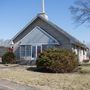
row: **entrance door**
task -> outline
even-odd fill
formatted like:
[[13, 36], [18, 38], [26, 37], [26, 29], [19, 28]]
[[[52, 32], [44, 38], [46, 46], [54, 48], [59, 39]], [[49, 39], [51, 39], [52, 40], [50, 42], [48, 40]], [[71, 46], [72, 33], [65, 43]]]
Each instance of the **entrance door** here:
[[32, 46], [32, 60], [36, 59], [36, 46]]
[[37, 58], [38, 56], [42, 51], [40, 50], [42, 50], [41, 47], [42, 46], [37, 46]]
[[36, 60], [36, 59], [41, 52], [42, 51], [41, 46], [37, 45], [39, 46], [34, 45], [36, 46], [33, 45], [31, 49], [32, 49], [31, 52], [32, 56], [32, 60]]

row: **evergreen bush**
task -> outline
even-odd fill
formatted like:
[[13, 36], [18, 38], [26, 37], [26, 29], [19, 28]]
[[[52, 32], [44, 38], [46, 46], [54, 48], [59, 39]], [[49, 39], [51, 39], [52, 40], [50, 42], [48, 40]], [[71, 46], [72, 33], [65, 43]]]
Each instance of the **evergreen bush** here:
[[11, 64], [15, 63], [15, 56], [13, 52], [6, 52], [2, 57], [2, 63], [5, 64]]
[[78, 62], [77, 57], [74, 52], [70, 51], [71, 50], [60, 49], [54, 48], [56, 49], [49, 49], [41, 53], [38, 58], [36, 62], [37, 68], [41, 70], [46, 70], [50, 72], [59, 73], [64, 73], [71, 72], [79, 65]]

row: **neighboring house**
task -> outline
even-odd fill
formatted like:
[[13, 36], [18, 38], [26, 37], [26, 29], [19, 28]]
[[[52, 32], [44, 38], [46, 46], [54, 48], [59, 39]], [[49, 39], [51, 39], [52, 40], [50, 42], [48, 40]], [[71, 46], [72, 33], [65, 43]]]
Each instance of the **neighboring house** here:
[[0, 57], [1, 57], [7, 52], [8, 48], [3, 46], [0, 46]]
[[0, 64], [2, 61], [2, 56], [7, 52], [8, 48], [3, 46], [0, 46]]
[[44, 50], [50, 48], [55, 48], [53, 47], [59, 48], [63, 48], [71, 50], [77, 54], [79, 62], [81, 62], [85, 59], [87, 59], [87, 52], [88, 48], [82, 43], [78, 40], [73, 37], [63, 30], [56, 25], [51, 22], [48, 20], [48, 16], [46, 15], [44, 11], [43, 12], [39, 14], [23, 29], [12, 39], [13, 45], [12, 43], [13, 50], [16, 55], [18, 61], [19, 60], [21, 62], [29, 63], [31, 61], [35, 61], [37, 58], [39, 53], [40, 53]]

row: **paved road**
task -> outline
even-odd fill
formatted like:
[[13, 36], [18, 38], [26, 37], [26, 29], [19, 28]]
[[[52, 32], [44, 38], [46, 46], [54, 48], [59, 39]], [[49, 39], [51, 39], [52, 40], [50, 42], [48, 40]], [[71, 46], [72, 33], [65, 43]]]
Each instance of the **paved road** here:
[[36, 88], [27, 86], [25, 85], [18, 84], [14, 82], [6, 80], [1, 79], [0, 82], [0, 90], [38, 90]]
[[7, 87], [0, 86], [0, 90], [14, 90]]

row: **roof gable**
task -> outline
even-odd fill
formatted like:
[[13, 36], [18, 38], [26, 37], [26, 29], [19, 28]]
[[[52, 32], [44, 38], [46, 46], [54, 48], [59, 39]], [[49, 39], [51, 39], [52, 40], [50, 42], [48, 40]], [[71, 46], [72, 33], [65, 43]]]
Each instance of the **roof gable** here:
[[37, 25], [33, 30], [26, 35], [21, 41], [20, 45], [31, 45], [35, 44], [33, 45], [38, 44], [42, 44], [40, 43], [45, 44], [58, 44], [58, 41], [51, 36], [39, 27]]
[[16, 36], [12, 39], [14, 43], [20, 40], [24, 37], [32, 30], [34, 29], [32, 28], [36, 28], [34, 27], [39, 26], [40, 27], [47, 32], [49, 34], [55, 38], [58, 42], [62, 42], [63, 40], [62, 41], [61, 36], [64, 36], [64, 40], [69, 41], [74, 44], [79, 45], [77, 46], [87, 47], [78, 40], [72, 36], [70, 35], [66, 32], [60, 28], [56, 25], [51, 22], [40, 16], [36, 16], [33, 20], [24, 27]]
[[[59, 42], [61, 43], [62, 40], [62, 43], [65, 39], [66, 41], [70, 39], [64, 35], [64, 37], [63, 34], [51, 25], [48, 20], [47, 20], [40, 16], [38, 16], [35, 18], [27, 25], [13, 38], [13, 42], [15, 43], [22, 39], [24, 37], [32, 30], [34, 29], [32, 28], [36, 28], [34, 27], [38, 26], [43, 29], [43, 30], [49, 34]], [[63, 36], [64, 40], [61, 39], [62, 35]]]

